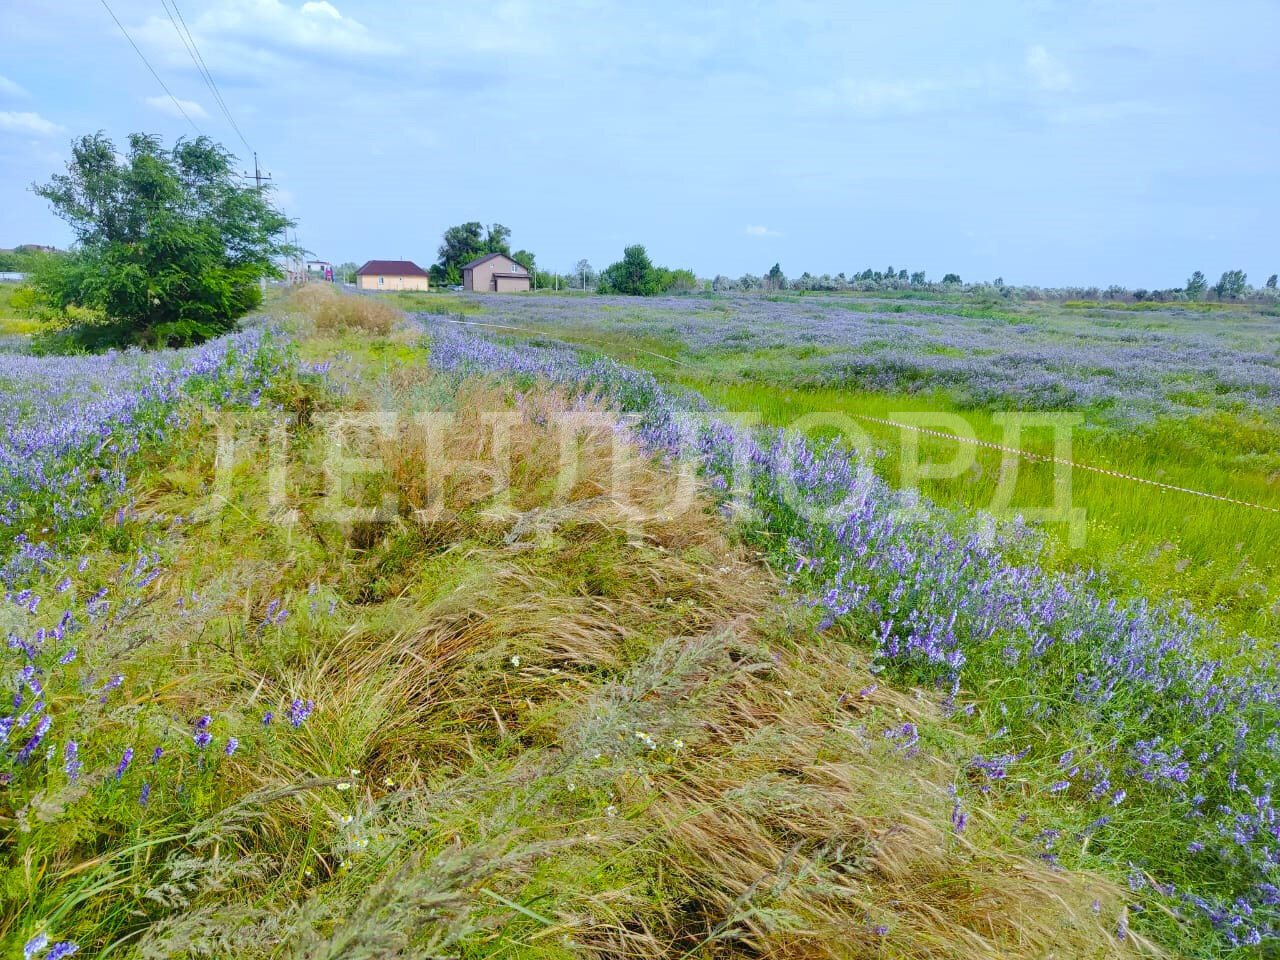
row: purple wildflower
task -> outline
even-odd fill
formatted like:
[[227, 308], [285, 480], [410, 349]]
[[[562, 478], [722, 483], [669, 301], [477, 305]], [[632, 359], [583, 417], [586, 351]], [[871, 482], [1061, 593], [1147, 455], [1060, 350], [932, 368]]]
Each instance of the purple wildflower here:
[[77, 742], [73, 740], [69, 740], [64, 747], [64, 772], [70, 780], [74, 781], [77, 777], [83, 765], [78, 759], [78, 746]]
[[115, 780], [120, 780], [130, 764], [134, 755], [134, 748], [130, 746], [125, 748], [115, 771]]
[[304, 722], [308, 719], [314, 708], [313, 702], [309, 699], [305, 701], [295, 698], [291, 703], [287, 711], [287, 718], [290, 724], [296, 729], [301, 727]]

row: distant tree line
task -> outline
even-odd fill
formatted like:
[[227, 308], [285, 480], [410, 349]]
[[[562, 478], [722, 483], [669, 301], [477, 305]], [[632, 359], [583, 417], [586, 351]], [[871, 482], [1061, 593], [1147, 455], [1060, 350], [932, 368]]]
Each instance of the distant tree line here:
[[1261, 288], [1251, 287], [1243, 270], [1224, 271], [1217, 283], [1211, 285], [1201, 271], [1195, 271], [1182, 288], [1156, 289], [1130, 289], [1122, 286], [1053, 288], [1007, 285], [1002, 278], [965, 285], [958, 273], [947, 272], [940, 281], [929, 281], [925, 271], [911, 271], [890, 266], [883, 270], [869, 268], [859, 272], [815, 275], [807, 272], [789, 280], [777, 263], [768, 272], [761, 276], [746, 274], [737, 279], [720, 274], [708, 283], [709, 288], [716, 292], [789, 290], [800, 292], [862, 292], [915, 291], [936, 293], [957, 292], [984, 294], [1009, 299], [1146, 301], [1163, 302], [1210, 300], [1224, 301], [1247, 300], [1269, 301], [1280, 298], [1277, 274], [1272, 274]]

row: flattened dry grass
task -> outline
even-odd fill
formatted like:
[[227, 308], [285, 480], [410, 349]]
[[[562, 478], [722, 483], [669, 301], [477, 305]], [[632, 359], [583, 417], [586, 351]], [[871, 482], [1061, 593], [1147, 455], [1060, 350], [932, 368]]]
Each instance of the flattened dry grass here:
[[[353, 436], [347, 455], [378, 457], [384, 467], [349, 487], [352, 501], [394, 503], [393, 515], [377, 521], [322, 519], [326, 431], [319, 421], [299, 427], [290, 443], [289, 495], [299, 521], [280, 525], [267, 508], [262, 449], [237, 463], [228, 502], [185, 527], [146, 620], [120, 660], [131, 710], [161, 703], [179, 717], [213, 712], [215, 729], [239, 730], [243, 743], [207, 794], [178, 801], [157, 788], [151, 811], [165, 816], [163, 835], [126, 818], [63, 839], [31, 891], [43, 915], [74, 915], [74, 934], [90, 954], [115, 945], [120, 956], [353, 957], [1104, 957], [1142, 950], [1111, 935], [1124, 898], [1099, 878], [1054, 870], [1012, 849], [998, 811], [975, 806], [964, 834], [951, 828], [948, 756], [967, 749], [928, 698], [878, 688], [852, 645], [815, 634], [804, 616], [777, 605], [778, 584], [700, 498], [678, 514], [670, 507], [684, 480], [637, 455], [607, 423], [585, 424], [568, 445], [555, 414], [596, 412], [553, 392], [518, 395], [491, 383], [450, 384], [409, 368], [360, 381], [348, 397], [351, 413], [400, 410], [404, 430]], [[208, 503], [191, 492], [215, 487], [213, 439], [194, 435], [137, 498], [141, 512], [188, 515]], [[510, 497], [496, 497], [482, 471], [443, 470], [414, 414], [452, 412], [441, 447], [452, 461], [479, 461], [494, 450], [493, 412], [510, 412]], [[296, 697], [314, 700], [315, 712], [298, 730], [260, 727], [261, 711]], [[923, 732], [917, 754], [883, 733], [911, 721]], [[66, 912], [90, 885], [95, 909]], [[619, 470], [631, 479], [619, 497]]]
[[331, 335], [349, 331], [361, 331], [378, 336], [388, 336], [400, 316], [399, 312], [385, 303], [370, 297], [338, 291], [331, 284], [314, 282], [306, 284], [290, 295], [286, 302], [286, 308], [304, 313], [313, 321], [317, 332]]

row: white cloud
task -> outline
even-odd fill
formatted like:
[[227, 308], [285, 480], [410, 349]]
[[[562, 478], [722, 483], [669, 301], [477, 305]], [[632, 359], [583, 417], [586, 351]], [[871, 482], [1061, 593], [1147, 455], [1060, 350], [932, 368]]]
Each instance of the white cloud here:
[[[198, 47], [217, 75], [278, 66], [282, 59], [309, 56], [366, 57], [392, 53], [399, 49], [390, 32], [379, 36], [326, 0], [309, 0], [297, 6], [278, 0], [219, 0], [187, 22]], [[191, 67], [190, 57], [168, 17], [153, 16], [136, 29], [135, 37], [163, 53], [171, 65]]]
[[2, 75], [0, 75], [0, 95], [15, 97], [23, 97], [28, 96], [27, 91], [18, 84]]
[[173, 117], [183, 119], [183, 111], [192, 120], [208, 118], [208, 114], [198, 102], [181, 98], [173, 99], [166, 95], [145, 97], [145, 102], [154, 109]]
[[1037, 44], [1028, 48], [1025, 62], [1027, 70], [1033, 80], [1041, 89], [1052, 92], [1058, 92], [1070, 89], [1073, 85], [1073, 77], [1067, 69], [1041, 45]]
[[748, 225], [745, 229], [746, 235], [756, 237], [778, 237], [782, 235], [779, 231], [775, 230], [763, 225]]
[[52, 122], [33, 112], [20, 112], [0, 111], [0, 130], [6, 130], [43, 136], [51, 136], [63, 130], [61, 126]]

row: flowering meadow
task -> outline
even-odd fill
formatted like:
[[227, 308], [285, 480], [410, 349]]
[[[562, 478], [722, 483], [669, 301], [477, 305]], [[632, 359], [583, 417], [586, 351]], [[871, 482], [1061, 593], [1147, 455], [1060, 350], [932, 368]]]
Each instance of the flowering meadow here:
[[198, 348], [168, 352], [158, 359], [137, 350], [96, 356], [34, 357], [17, 353], [0, 353], [0, 416], [5, 421], [4, 440], [0, 447], [0, 530], [20, 536], [19, 549], [39, 549], [27, 535], [29, 527], [57, 536], [86, 521], [97, 521], [105, 505], [123, 496], [130, 459], [147, 445], [159, 445], [180, 423], [179, 401], [194, 391], [216, 404], [243, 400], [252, 406], [278, 363], [265, 348], [263, 330], [253, 330], [221, 338]]
[[[1187, 610], [1120, 597], [1105, 577], [1046, 568], [1035, 531], [965, 516], [892, 491], [859, 451], [731, 424], [710, 402], [637, 369], [553, 343], [508, 345], [430, 319], [414, 326], [345, 302], [337, 312], [299, 296], [280, 304], [282, 321], [191, 350], [71, 359], [7, 357], [6, 412], [30, 456], [6, 447], [5, 683], [0, 739], [0, 951], [29, 960], [78, 956], [175, 957], [595, 956], [964, 957], [1264, 956], [1275, 944], [1277, 830], [1268, 777], [1276, 767], [1277, 671], [1256, 649]], [[505, 424], [506, 490], [494, 495], [497, 423]], [[625, 461], [630, 503], [610, 494]], [[438, 449], [418, 430], [442, 422]]]
[[[1211, 933], [1225, 948], [1274, 945], [1280, 934], [1280, 816], [1274, 795], [1280, 764], [1280, 668], [1250, 637], [1226, 637], [1214, 623], [1176, 606], [1122, 599], [1098, 574], [1050, 572], [1038, 563], [1038, 539], [1015, 524], [998, 527], [901, 496], [876, 477], [864, 452], [819, 445], [776, 431], [749, 433], [712, 417], [689, 424], [690, 395], [664, 389], [652, 377], [608, 359], [590, 359], [567, 347], [506, 345], [429, 320], [431, 362], [446, 371], [546, 379], [608, 398], [620, 411], [640, 415], [634, 433], [651, 449], [671, 458], [692, 458], [710, 487], [723, 491], [748, 535], [786, 572], [795, 601], [819, 611], [824, 628], [843, 630], [874, 644], [876, 666], [890, 683], [931, 686], [949, 714], [983, 737], [983, 744], [956, 773], [957, 829], [969, 797], [995, 794], [1019, 813], [1024, 835], [1048, 864], [1097, 867], [1123, 877], [1149, 906], [1129, 922], [1144, 929], [1160, 929], [1171, 915]], [[914, 748], [918, 734], [909, 723], [884, 735]]]
[[1088, 315], [1048, 304], [978, 308], [957, 304], [837, 297], [780, 295], [776, 297], [666, 298], [587, 297], [533, 298], [482, 296], [483, 314], [472, 319], [608, 341], [656, 348], [697, 364], [788, 386], [829, 386], [910, 393], [946, 390], [962, 407], [998, 403], [1021, 409], [1093, 409], [1108, 421], [1241, 408], [1274, 412], [1280, 404], [1280, 359], [1275, 350], [1275, 318], [1246, 310], [1209, 315], [1173, 305], [1156, 312]]

